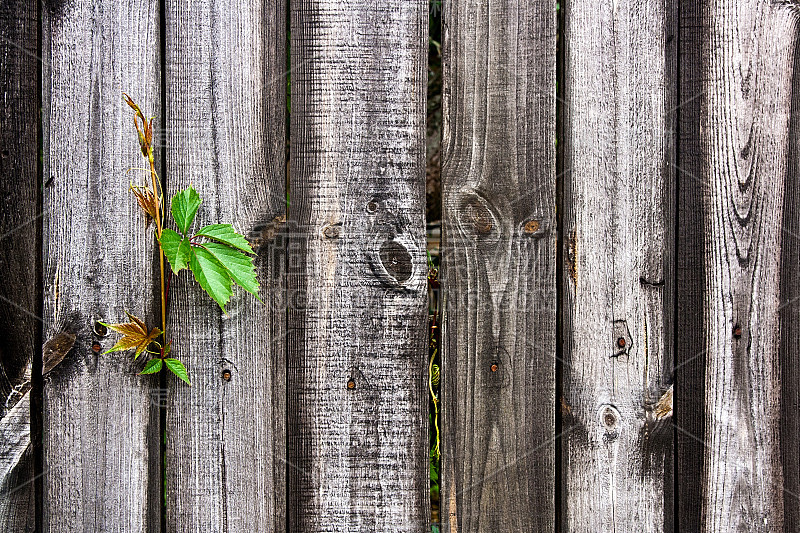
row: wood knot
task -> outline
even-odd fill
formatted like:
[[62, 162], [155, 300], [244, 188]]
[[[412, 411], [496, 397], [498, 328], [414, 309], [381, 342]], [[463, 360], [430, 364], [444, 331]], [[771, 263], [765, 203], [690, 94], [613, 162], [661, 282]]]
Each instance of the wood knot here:
[[733, 331], [733, 334], [734, 338], [739, 339], [742, 337], [742, 328], [739, 324], [735, 324]]
[[93, 330], [94, 334], [100, 337], [104, 337], [107, 336], [108, 332], [106, 325], [99, 321], [95, 321], [93, 325]]
[[599, 413], [600, 423], [604, 429], [603, 442], [608, 444], [615, 440], [619, 437], [619, 428], [620, 412], [612, 405], [608, 404], [601, 407]]
[[400, 283], [403, 283], [411, 278], [413, 267], [411, 255], [408, 251], [405, 246], [395, 241], [387, 241], [382, 244], [379, 252], [380, 260], [387, 273]]
[[525, 234], [529, 235], [533, 235], [540, 231], [541, 225], [540, 221], [533, 219], [526, 221], [523, 226], [523, 230]]
[[324, 227], [322, 232], [324, 237], [330, 239], [335, 239], [339, 237], [341, 232], [340, 225], [335, 225], [331, 224]]
[[473, 198], [465, 203], [463, 207], [462, 223], [467, 226], [471, 226], [476, 234], [483, 235], [490, 233], [493, 228], [493, 218], [491, 213], [487, 207], [477, 199]]
[[618, 418], [616, 409], [610, 406], [606, 406], [602, 414], [603, 425], [608, 429], [613, 429], [617, 424]]

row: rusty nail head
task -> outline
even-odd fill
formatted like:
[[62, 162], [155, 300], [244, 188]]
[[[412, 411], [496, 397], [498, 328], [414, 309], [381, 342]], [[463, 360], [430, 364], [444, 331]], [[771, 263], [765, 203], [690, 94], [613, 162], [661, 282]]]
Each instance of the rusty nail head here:
[[617, 340], [617, 344], [620, 348], [624, 348], [626, 345], [626, 341], [624, 337], [619, 337]]
[[375, 213], [377, 210], [377, 204], [374, 200], [367, 203], [366, 209], [368, 213]]
[[530, 220], [525, 223], [524, 227], [524, 231], [529, 234], [534, 233], [539, 230], [540, 224], [538, 220]]
[[492, 363], [491, 367], [491, 371], [494, 372], [496, 372], [499, 368], [499, 367], [498, 363], [494, 362], [496, 363]]
[[741, 326], [737, 324], [738, 325], [735, 325], [733, 332], [734, 337], [738, 339], [739, 338], [741, 338], [742, 334], [742, 330]]
[[347, 383], [347, 388], [352, 390], [353, 389], [355, 388], [355, 383], [351, 378]]
[[222, 372], [222, 378], [226, 381], [230, 381], [231, 377], [231, 371], [228, 369], [224, 369]]
[[102, 348], [100, 344], [96, 342], [92, 344], [92, 351], [96, 353], [100, 352], [100, 351]]

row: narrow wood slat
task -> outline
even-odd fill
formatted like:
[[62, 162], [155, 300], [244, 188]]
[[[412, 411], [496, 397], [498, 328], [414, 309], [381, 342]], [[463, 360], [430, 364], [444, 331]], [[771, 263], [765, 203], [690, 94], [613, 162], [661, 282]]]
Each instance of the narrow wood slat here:
[[[150, 174], [127, 169], [143, 166], [130, 108], [123, 102], [122, 91], [127, 92], [148, 111], [160, 116], [159, 16], [157, 0], [136, 0], [120, 3], [109, 0], [86, 0], [78, 2], [45, 2], [43, 15], [44, 261], [44, 339], [48, 341], [64, 331], [76, 336], [74, 346], [45, 378], [43, 436], [44, 469], [43, 522], [44, 532], [105, 531], [143, 532], [157, 530], [160, 517], [160, 476], [158, 410], [150, 395], [156, 380], [135, 375], [142, 367], [128, 352], [100, 355], [114, 344], [117, 336], [103, 336], [94, 321], [122, 322], [127, 310], [147, 319], [149, 327], [158, 323], [152, 265], [155, 240], [151, 231], [145, 229], [145, 217], [128, 189], [130, 181], [142, 183]], [[98, 342], [100, 350], [91, 349]]]
[[[783, 531], [786, 525], [784, 499], [793, 524], [797, 522], [797, 493], [784, 491], [784, 471], [790, 476], [788, 487], [797, 487], [797, 442], [781, 442], [781, 435], [790, 437], [797, 424], [797, 405], [788, 404], [796, 394], [797, 382], [782, 382], [782, 371], [789, 378], [797, 374], [784, 363], [798, 358], [792, 351], [793, 323], [782, 323], [787, 329], [781, 332], [781, 313], [786, 318], [796, 301], [780, 299], [792, 291], [781, 277], [797, 278], [796, 264], [781, 271], [782, 250], [791, 255], [797, 237], [785, 223], [784, 208], [792, 209], [793, 196], [786, 198], [788, 184], [796, 185], [796, 166], [788, 166], [796, 149], [789, 144], [797, 135], [790, 130], [799, 11], [794, 2], [738, 1], [720, 0], [689, 8], [694, 16], [681, 22], [694, 41], [684, 61], [692, 63], [681, 82], [696, 94], [682, 94], [682, 101], [696, 95], [700, 103], [692, 110], [698, 136], [696, 149], [682, 155], [681, 186], [694, 192], [680, 208], [700, 207], [699, 224], [681, 227], [698, 245], [686, 262], [686, 277], [680, 280], [693, 288], [702, 279], [702, 292], [694, 300], [702, 309], [702, 321], [691, 325], [702, 330], [702, 342], [693, 353], [705, 353], [705, 363], [698, 374], [684, 380], [678, 394], [703, 380], [704, 386], [703, 404], [682, 402], [678, 415], [703, 408], [704, 416], [700, 435], [683, 427], [678, 418], [678, 430], [687, 441], [703, 444], [682, 447], [680, 453], [693, 455], [681, 459], [681, 486], [691, 487], [680, 505], [681, 526], [689, 530], [716, 531]], [[693, 360], [688, 348], [680, 351], [679, 364]], [[701, 472], [685, 469], [694, 464], [703, 464]]]
[[490, 3], [466, 0], [445, 4], [443, 24], [444, 57], [443, 120], [443, 220], [442, 277], [444, 298], [442, 423], [443, 427], [442, 530], [463, 532], [524, 531], [552, 531], [555, 512], [556, 269], [555, 88], [556, 11], [553, 3], [503, 1]]
[[3, 200], [3, 207], [0, 211], [0, 340], [0, 455], [0, 531], [11, 533], [32, 531], [35, 523], [33, 468], [30, 432], [30, 400], [29, 396], [32, 356], [38, 351], [39, 313], [39, 244], [37, 236], [41, 221], [39, 214], [38, 155], [39, 123], [41, 98], [38, 94], [37, 72], [42, 67], [38, 57], [39, 3], [8, 0], [0, 5], [0, 55], [3, 59], [3, 67], [0, 71], [0, 166], [0, 196]]
[[676, 177], [678, 184], [677, 206], [676, 303], [676, 328], [681, 341], [675, 343], [675, 387], [674, 391], [675, 451], [676, 504], [677, 526], [679, 531], [700, 531], [701, 501], [703, 489], [700, 481], [703, 471], [705, 410], [705, 368], [706, 364], [705, 335], [703, 326], [705, 272], [702, 265], [704, 255], [703, 214], [703, 189], [699, 174], [701, 144], [700, 137], [700, 109], [705, 106], [706, 94], [703, 86], [701, 52], [705, 33], [699, 22], [699, 14], [703, 8], [700, 2], [685, 2], [681, 3], [679, 29], [679, 85], [678, 164]]
[[[781, 366], [781, 396], [782, 406], [780, 427], [781, 451], [784, 481], [784, 532], [800, 531], [800, 448], [797, 444], [800, 440], [800, 417], [797, 412], [800, 405], [800, 278], [797, 274], [800, 263], [800, 76], [792, 75], [792, 81], [788, 152], [788, 166], [786, 176], [782, 226], [781, 269], [780, 330], [781, 334], [779, 358]], [[800, 72], [800, 58], [795, 50], [792, 69], [793, 73]]]
[[427, 2], [420, 0], [306, 0], [292, 3], [291, 29], [292, 99], [290, 206], [291, 235], [289, 265], [289, 454], [290, 530], [308, 533], [350, 531], [417, 532], [429, 529], [427, 444], [426, 275], [424, 217], [424, 150]]
[[271, 222], [286, 214], [285, 180], [285, 2], [170, 0], [166, 1], [166, 27], [167, 183], [168, 197], [192, 183], [203, 199], [194, 229], [213, 223], [232, 223], [259, 251], [256, 263], [264, 304], [237, 288], [224, 314], [185, 271], [172, 280], [168, 321], [174, 356], [187, 365], [192, 388], [169, 374], [166, 410], [166, 524], [169, 531], [250, 532], [285, 531], [285, 374], [284, 239]]
[[675, 99], [674, 3], [613, 2], [601, 3], [578, 0], [567, 3], [565, 16], [564, 189], [564, 241], [563, 424], [563, 528], [568, 531], [673, 531], [671, 393], [674, 271], [674, 149], [673, 138]]

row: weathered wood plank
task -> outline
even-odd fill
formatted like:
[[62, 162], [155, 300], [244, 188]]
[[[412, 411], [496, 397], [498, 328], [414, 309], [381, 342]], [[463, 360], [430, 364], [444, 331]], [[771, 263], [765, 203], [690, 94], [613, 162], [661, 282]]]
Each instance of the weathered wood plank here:
[[552, 2], [486, 2], [470, 0], [447, 3], [443, 16], [443, 220], [442, 277], [445, 300], [443, 331], [443, 425], [442, 530], [455, 532], [552, 531], [555, 512], [556, 241], [557, 237], [555, 159], [556, 10]]
[[[694, 240], [703, 244], [687, 265], [689, 282], [702, 279], [702, 322], [693, 326], [702, 329], [705, 363], [702, 374], [705, 386], [703, 434], [686, 436], [702, 442], [702, 473], [682, 471], [685, 484], [697, 479], [702, 489], [689, 493], [700, 501], [682, 502], [682, 525], [689, 531], [784, 531], [784, 498], [795, 500], [798, 495], [785, 493], [781, 451], [782, 411], [796, 423], [797, 406], [782, 409], [780, 309], [798, 302], [781, 302], [781, 247], [797, 237], [782, 230], [785, 191], [790, 169], [790, 117], [799, 14], [793, 2], [737, 1], [719, 0], [694, 9], [695, 17], [682, 21], [687, 28], [699, 28], [691, 58], [697, 78], [687, 80], [702, 96], [696, 110], [698, 138], [697, 150], [684, 156], [694, 172], [683, 172], [680, 179], [701, 198], [701, 224], [684, 230], [701, 234]], [[796, 264], [783, 275], [796, 277]], [[700, 514], [688, 507], [699, 503]], [[686, 409], [700, 409], [700, 405], [682, 406]], [[796, 455], [796, 441], [788, 444]], [[682, 360], [688, 360], [691, 354], [684, 352]]]
[[74, 346], [45, 378], [43, 436], [44, 469], [43, 522], [44, 532], [105, 531], [155, 531], [160, 525], [160, 477], [158, 408], [151, 400], [151, 388], [157, 381], [135, 375], [142, 367], [127, 353], [99, 355], [117, 340], [103, 335], [103, 328], [95, 327], [95, 320], [123, 322], [126, 310], [145, 318], [151, 327], [157, 323], [153, 272], [149, 265], [154, 255], [154, 236], [145, 229], [145, 218], [128, 189], [130, 182], [142, 180], [140, 172], [125, 173], [132, 167], [141, 167], [143, 161], [133, 126], [132, 112], [121, 97], [126, 90], [147, 110], [160, 116], [159, 17], [157, 0], [133, 0], [122, 3], [105, 0], [44, 3], [43, 17], [44, 261], [44, 339], [50, 339], [65, 331], [75, 335]]
[[282, 235], [259, 242], [262, 232], [273, 233], [270, 222], [285, 214], [285, 124], [286, 100], [285, 57], [285, 2], [167, 0], [166, 9], [167, 188], [169, 196], [192, 183], [205, 201], [198, 214], [197, 224], [232, 223], [237, 230], [256, 239], [261, 250], [256, 262], [264, 303], [237, 289], [224, 315], [184, 270], [172, 283], [168, 325], [175, 356], [185, 362], [193, 384], [191, 388], [168, 375], [166, 433], [167, 527], [169, 531], [285, 531], [285, 310], [283, 282], [285, 267]]
[[0, 198], [4, 199], [0, 213], [0, 340], [0, 474], [0, 531], [11, 533], [33, 531], [35, 522], [33, 470], [30, 433], [30, 400], [26, 392], [30, 387], [32, 357], [38, 350], [40, 330], [39, 324], [40, 244], [38, 237], [41, 220], [39, 216], [38, 147], [41, 97], [38, 93], [38, 74], [41, 64], [38, 55], [39, 6], [37, 2], [7, 1], [0, 4], [0, 56], [4, 65], [0, 72], [0, 168]]
[[673, 445], [670, 387], [672, 364], [671, 344], [674, 243], [674, 210], [672, 186], [674, 179], [674, 145], [672, 135], [675, 94], [674, 3], [613, 2], [601, 3], [578, 0], [566, 4], [565, 22], [564, 197], [564, 276], [563, 449], [563, 528], [568, 531], [671, 531], [673, 527], [671, 460]]
[[427, 446], [427, 360], [424, 165], [427, 2], [420, 0], [305, 0], [292, 3], [291, 30], [292, 44], [291, 193], [290, 220], [293, 226], [289, 274], [290, 299], [289, 316], [289, 451], [290, 531], [317, 532], [362, 531], [417, 532], [429, 529]]

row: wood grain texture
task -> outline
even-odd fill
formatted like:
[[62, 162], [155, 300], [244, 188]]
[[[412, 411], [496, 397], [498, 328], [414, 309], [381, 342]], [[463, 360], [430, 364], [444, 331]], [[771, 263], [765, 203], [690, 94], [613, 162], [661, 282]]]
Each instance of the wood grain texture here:
[[166, 430], [167, 527], [169, 531], [248, 532], [285, 531], [285, 366], [284, 237], [276, 234], [262, 243], [259, 233], [277, 216], [285, 215], [285, 39], [286, 16], [284, 2], [168, 0], [166, 6], [167, 195], [193, 184], [203, 200], [194, 229], [213, 223], [232, 223], [239, 232], [254, 239], [253, 245], [260, 250], [256, 263], [264, 304], [237, 288], [225, 315], [185, 271], [172, 280], [168, 326], [175, 356], [186, 364], [193, 384], [192, 388], [168, 375]]
[[565, 531], [673, 531], [671, 461], [674, 438], [668, 411], [659, 417], [653, 410], [669, 387], [673, 362], [671, 353], [674, 240], [674, 145], [673, 141], [675, 94], [674, 4], [629, 2], [599, 3], [575, 0], [568, 2], [565, 17], [565, 93], [564, 276], [563, 449], [563, 523]]
[[[694, 55], [697, 88], [703, 95], [696, 109], [699, 135], [696, 152], [686, 155], [696, 174], [683, 173], [702, 199], [702, 224], [687, 230], [701, 232], [702, 252], [688, 265], [703, 282], [701, 327], [703, 334], [705, 400], [703, 434], [688, 436], [702, 442], [702, 468], [698, 501], [681, 502], [686, 531], [784, 531], [784, 500], [798, 496], [784, 492], [781, 443], [783, 399], [781, 385], [781, 311], [797, 302], [781, 302], [781, 247], [797, 237], [782, 230], [785, 189], [790, 170], [790, 118], [799, 12], [790, 2], [745, 1], [741, 2], [719, 1], [707, 3], [683, 24], [701, 28]], [[796, 408], [789, 408], [787, 416], [797, 418]], [[796, 277], [796, 266], [784, 275]], [[701, 513], [689, 509], [699, 504]]]
[[484, 2], [468, 0], [446, 4], [443, 21], [443, 222], [442, 273], [444, 301], [442, 422], [443, 426], [442, 529], [449, 532], [552, 531], [555, 514], [556, 224], [555, 142], [556, 12], [551, 2]]
[[289, 265], [289, 454], [290, 530], [310, 533], [349, 531], [413, 532], [429, 530], [427, 442], [427, 367], [424, 161], [426, 69], [427, 2], [420, 0], [308, 0], [293, 2], [291, 17], [292, 54], [291, 191], [290, 222], [292, 226]]
[[[160, 116], [159, 17], [157, 0], [135, 0], [121, 4], [107, 0], [85, 0], [73, 2], [45, 2], [43, 16], [44, 230], [44, 340], [51, 339], [64, 330], [77, 336], [74, 346], [45, 379], [43, 443], [44, 461], [43, 527], [45, 532], [102, 531], [149, 532], [158, 528], [160, 506], [158, 410], [150, 395], [155, 380], [135, 375], [142, 365], [134, 362], [131, 353], [99, 354], [113, 345], [117, 336], [102, 336], [94, 321], [123, 322], [126, 310], [146, 318], [151, 327], [159, 320], [154, 304], [154, 236], [145, 229], [145, 218], [128, 188], [131, 181], [143, 182], [149, 175], [127, 170], [143, 163], [134, 128], [132, 110], [123, 102], [122, 91], [129, 92], [144, 109]], [[96, 341], [101, 350], [91, 349]]]
[[30, 386], [32, 357], [38, 351], [39, 321], [40, 251], [38, 237], [41, 220], [39, 213], [38, 141], [40, 132], [40, 112], [41, 98], [38, 93], [38, 72], [41, 66], [38, 56], [38, 22], [40, 9], [37, 2], [7, 1], [0, 3], [0, 56], [4, 65], [0, 72], [0, 168], [0, 322], [0, 470], [0, 530], [10, 533], [33, 531], [34, 525], [34, 501], [33, 466], [31, 450], [29, 397], [26, 393]]

